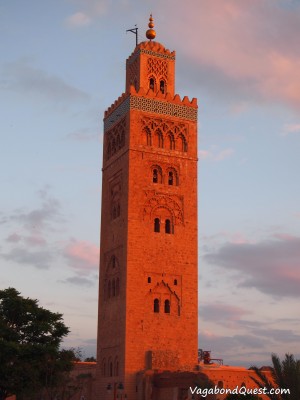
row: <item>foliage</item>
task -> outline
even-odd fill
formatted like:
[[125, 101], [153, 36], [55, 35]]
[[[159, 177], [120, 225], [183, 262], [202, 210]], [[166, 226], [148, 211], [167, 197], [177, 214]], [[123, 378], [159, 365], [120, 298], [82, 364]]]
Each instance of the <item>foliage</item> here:
[[83, 360], [86, 362], [96, 362], [96, 358], [92, 356], [93, 357], [88, 357]]
[[52, 399], [51, 393], [65, 378], [65, 373], [73, 367], [74, 350], [59, 350], [62, 339], [69, 333], [69, 329], [65, 326], [61, 314], [52, 312], [39, 306], [37, 300], [22, 297], [15, 288], [0, 290], [0, 400], [12, 394], [16, 394], [19, 399], [28, 397], [33, 398], [33, 394], [46, 390]]
[[290, 394], [272, 394], [266, 395], [272, 400], [300, 400], [300, 360], [296, 360], [292, 354], [286, 354], [284, 360], [281, 361], [276, 354], [272, 354], [272, 361], [273, 365], [272, 372], [272, 378], [274, 382], [274, 385], [269, 381], [264, 372], [256, 367], [251, 367], [256, 373], [259, 379], [253, 377], [252, 379], [256, 382], [259, 387], [266, 387], [268, 391], [272, 388], [276, 387], [284, 389], [290, 389]]

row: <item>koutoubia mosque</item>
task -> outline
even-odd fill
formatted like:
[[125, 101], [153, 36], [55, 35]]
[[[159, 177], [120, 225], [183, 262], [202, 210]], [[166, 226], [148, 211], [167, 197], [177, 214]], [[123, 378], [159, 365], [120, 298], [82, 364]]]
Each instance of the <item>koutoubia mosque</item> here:
[[[202, 399], [201, 395], [191, 392], [189, 387], [193, 388], [206, 380], [220, 388], [233, 388], [238, 385], [254, 388], [255, 384], [251, 378], [253, 372], [241, 367], [224, 366], [219, 362], [211, 362], [208, 352], [204, 358], [199, 360], [198, 347], [198, 289], [197, 184], [197, 100], [179, 96], [175, 90], [175, 54], [155, 40], [154, 20], [150, 16], [146, 40], [138, 44], [126, 61], [126, 78], [125, 91], [106, 111], [104, 117], [104, 128], [99, 296], [97, 366], [82, 365], [77, 368], [91, 368], [93, 379], [84, 399], [103, 400], [171, 400]], [[208, 395], [206, 399], [225, 399], [226, 395]]]

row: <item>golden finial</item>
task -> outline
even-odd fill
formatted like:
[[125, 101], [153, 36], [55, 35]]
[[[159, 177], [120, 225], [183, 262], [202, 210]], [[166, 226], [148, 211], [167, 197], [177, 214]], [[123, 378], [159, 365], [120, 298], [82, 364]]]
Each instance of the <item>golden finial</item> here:
[[153, 17], [152, 19], [152, 14], [150, 14], [149, 22], [148, 27], [151, 28], [147, 30], [146, 33], [146, 37], [150, 40], [154, 39], [156, 36], [156, 31], [152, 28], [154, 28]]

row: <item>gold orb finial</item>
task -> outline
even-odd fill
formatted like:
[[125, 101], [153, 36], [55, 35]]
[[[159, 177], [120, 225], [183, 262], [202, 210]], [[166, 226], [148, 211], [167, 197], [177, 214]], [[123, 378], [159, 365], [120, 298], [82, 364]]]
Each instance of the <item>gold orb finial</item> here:
[[156, 36], [156, 31], [152, 28], [154, 28], [153, 17], [152, 19], [152, 14], [150, 14], [150, 16], [148, 26], [150, 29], [149, 28], [146, 32], [146, 36], [149, 40], [153, 40]]

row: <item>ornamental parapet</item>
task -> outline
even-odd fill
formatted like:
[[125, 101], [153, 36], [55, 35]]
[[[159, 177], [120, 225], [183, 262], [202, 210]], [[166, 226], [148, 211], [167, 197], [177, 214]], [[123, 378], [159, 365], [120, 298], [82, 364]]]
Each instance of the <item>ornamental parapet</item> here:
[[197, 111], [198, 107], [196, 97], [191, 100], [185, 95], [182, 100], [178, 94], [173, 97], [168, 93], [164, 94], [159, 91], [156, 93], [150, 89], [146, 92], [142, 87], [137, 92], [132, 85], [129, 93], [123, 93], [107, 110], [104, 115], [104, 131], [108, 130], [130, 110], [140, 110], [140, 111], [175, 117], [192, 121], [197, 121]]

